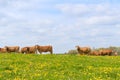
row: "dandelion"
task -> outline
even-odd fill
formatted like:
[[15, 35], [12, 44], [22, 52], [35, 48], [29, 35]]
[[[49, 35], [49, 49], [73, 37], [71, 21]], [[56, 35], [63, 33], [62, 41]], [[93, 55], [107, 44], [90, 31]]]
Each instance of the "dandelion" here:
[[117, 74], [120, 78], [120, 73], [118, 73]]
[[10, 70], [5, 70], [6, 73], [12, 73], [12, 71]]
[[21, 80], [19, 77], [15, 77], [13, 80]]
[[3, 76], [1, 75], [0, 75], [1, 78]]
[[41, 75], [39, 73], [35, 73], [34, 76], [37, 77]]
[[94, 77], [94, 80], [102, 80], [102, 78], [100, 77]]
[[87, 67], [89, 70], [93, 68], [93, 66], [87, 66]]

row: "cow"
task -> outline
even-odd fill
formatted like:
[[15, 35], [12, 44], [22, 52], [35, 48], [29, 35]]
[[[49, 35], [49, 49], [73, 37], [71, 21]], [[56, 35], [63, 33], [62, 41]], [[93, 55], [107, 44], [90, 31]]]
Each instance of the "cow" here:
[[29, 47], [25, 47], [21, 48], [21, 51], [20, 51], [23, 55], [25, 53], [26, 55], [29, 51]]
[[114, 56], [118, 56], [118, 52], [114, 52]]
[[76, 47], [79, 54], [89, 54], [91, 52], [91, 48], [90, 47], [86, 47], [74, 46]]
[[44, 46], [36, 45], [36, 47], [39, 53], [42, 54], [42, 52], [50, 52], [50, 54], [53, 54], [53, 49], [51, 45]]
[[6, 49], [8, 53], [13, 52], [19, 53], [19, 51], [20, 47], [18, 46], [5, 46], [4, 48]]
[[0, 48], [0, 53], [7, 53], [7, 52], [6, 48]]
[[97, 50], [90, 52], [89, 55], [93, 55], [98, 56], [100, 55], [99, 51], [95, 51]]
[[104, 56], [107, 55], [111, 56], [113, 54], [113, 50], [111, 49], [102, 49], [100, 50], [99, 51], [100, 55]]
[[29, 53], [32, 54], [30, 53], [35, 54], [37, 50], [36, 46], [32, 46], [28, 47], [28, 53]]
[[25, 54], [23, 53], [28, 54], [35, 54], [37, 50], [36, 46], [29, 46], [21, 48], [21, 53], [22, 53]]

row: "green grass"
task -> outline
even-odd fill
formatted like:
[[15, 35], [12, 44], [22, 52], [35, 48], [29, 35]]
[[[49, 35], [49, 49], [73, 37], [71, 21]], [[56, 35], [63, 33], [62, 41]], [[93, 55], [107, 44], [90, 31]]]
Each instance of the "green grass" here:
[[0, 54], [0, 80], [119, 80], [120, 78], [120, 56], [88, 56], [70, 55], [54, 55], [46, 54], [48, 55], [27, 54]]

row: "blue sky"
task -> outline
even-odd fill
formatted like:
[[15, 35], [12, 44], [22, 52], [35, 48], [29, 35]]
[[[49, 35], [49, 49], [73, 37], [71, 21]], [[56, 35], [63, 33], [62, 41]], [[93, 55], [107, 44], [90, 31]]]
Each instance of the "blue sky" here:
[[94, 48], [103, 47], [116, 46], [120, 46], [120, 9], [120, 0], [0, 0], [0, 47], [3, 47], [7, 45], [11, 46], [18, 45], [22, 47], [27, 46], [32, 46], [36, 44], [43, 45], [53, 45], [54, 51], [56, 53], [63, 53], [75, 48], [76, 45], [85, 46], [90, 46], [91, 48], [96, 47]]

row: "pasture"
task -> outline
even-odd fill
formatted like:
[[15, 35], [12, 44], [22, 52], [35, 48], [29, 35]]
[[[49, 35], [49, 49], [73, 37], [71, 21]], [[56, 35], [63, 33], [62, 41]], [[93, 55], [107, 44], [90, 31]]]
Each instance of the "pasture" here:
[[87, 56], [73, 55], [61, 54], [57, 55], [53, 54], [54, 55], [46, 54], [39, 55], [37, 54], [9, 54], [1, 53], [0, 56], [0, 80], [119, 80], [120, 78], [120, 56]]

